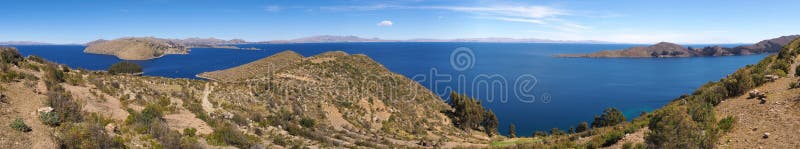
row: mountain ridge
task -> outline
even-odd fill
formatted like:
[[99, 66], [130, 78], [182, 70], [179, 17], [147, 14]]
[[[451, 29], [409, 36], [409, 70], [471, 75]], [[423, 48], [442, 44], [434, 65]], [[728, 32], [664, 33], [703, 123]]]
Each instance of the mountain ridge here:
[[663, 58], [686, 57], [720, 56], [746, 55], [777, 52], [792, 41], [800, 37], [800, 35], [790, 35], [764, 40], [754, 44], [728, 48], [716, 45], [717, 46], [709, 46], [702, 48], [693, 48], [667, 42], [660, 42], [656, 44], [648, 46], [638, 46], [620, 50], [605, 50], [597, 52], [585, 54], [559, 54], [554, 56], [559, 57], [573, 57], [596, 58]]

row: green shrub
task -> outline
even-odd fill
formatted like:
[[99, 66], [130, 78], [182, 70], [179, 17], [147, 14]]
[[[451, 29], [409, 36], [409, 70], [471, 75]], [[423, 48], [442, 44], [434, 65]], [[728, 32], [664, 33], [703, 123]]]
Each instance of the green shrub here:
[[142, 72], [142, 67], [139, 65], [135, 63], [127, 62], [120, 62], [113, 64], [108, 70], [108, 72], [112, 74], [127, 73], [138, 73]]
[[724, 132], [728, 132], [733, 129], [735, 120], [735, 118], [731, 116], [727, 116], [729, 117], [724, 118], [719, 121], [718, 127]]
[[237, 131], [232, 124], [224, 123], [219, 127], [214, 129], [214, 132], [208, 136], [207, 140], [212, 144], [221, 145], [230, 145], [235, 146], [239, 148], [249, 148], [253, 147], [257, 143], [256, 139], [252, 138], [241, 132]]
[[24, 132], [28, 132], [32, 130], [28, 125], [26, 125], [22, 118], [16, 118], [10, 125], [11, 128], [18, 131]]
[[41, 120], [43, 124], [50, 126], [58, 126], [61, 124], [61, 120], [60, 116], [57, 112], [53, 111], [45, 113], [41, 113], [39, 116], [40, 122]]
[[604, 110], [603, 114], [599, 116], [595, 116], [594, 120], [592, 123], [592, 127], [594, 128], [610, 126], [618, 124], [623, 122], [626, 121], [626, 120], [622, 112], [615, 108], [608, 108]]
[[623, 144], [621, 148], [624, 149], [632, 149], [633, 147], [633, 143], [629, 142], [624, 144]]
[[301, 127], [302, 125], [305, 128], [313, 128], [316, 124], [315, 120], [311, 118], [305, 117], [300, 120]]
[[61, 135], [57, 135], [56, 140], [60, 147], [61, 148], [66, 148], [70, 149], [75, 148], [125, 148], [123, 144], [123, 139], [109, 136], [105, 130], [103, 123], [99, 121], [95, 118], [90, 118], [89, 121], [78, 123], [66, 123], [61, 127], [59, 127], [59, 131]]
[[183, 135], [188, 136], [195, 136], [197, 131], [197, 129], [193, 128], [185, 128], [183, 131]]

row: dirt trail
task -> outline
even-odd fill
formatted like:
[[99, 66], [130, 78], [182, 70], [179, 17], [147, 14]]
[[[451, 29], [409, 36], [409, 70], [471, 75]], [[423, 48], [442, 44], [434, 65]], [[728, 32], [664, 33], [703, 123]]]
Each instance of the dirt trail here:
[[[747, 95], [743, 95], [735, 98], [726, 100], [715, 108], [718, 120], [730, 116], [735, 117], [734, 128], [728, 133], [722, 136], [717, 145], [721, 148], [729, 148], [733, 147], [738, 148], [800, 148], [800, 130], [800, 99], [800, 89], [789, 89], [789, 84], [797, 82], [798, 78], [794, 76], [794, 70], [798, 64], [795, 58], [796, 62], [792, 64], [788, 77], [780, 78], [774, 82], [768, 83], [756, 88], [758, 90], [762, 92], [767, 92], [767, 96], [766, 103], [762, 104], [756, 99], [747, 99]], [[769, 133], [769, 138], [764, 138], [765, 133]]]
[[213, 113], [214, 112], [214, 108], [212, 103], [208, 100], [208, 97], [213, 90], [213, 86], [209, 86], [209, 83], [206, 83], [205, 86], [203, 93], [202, 102], [202, 106], [205, 111], [209, 113]]
[[[9, 123], [1, 123], [4, 131], [1, 138], [14, 140], [18, 141], [10, 144], [0, 144], [0, 145], [21, 146], [27, 146], [36, 149], [48, 149], [57, 147], [55, 142], [52, 137], [53, 129], [41, 123], [39, 120], [37, 112], [38, 108], [44, 107], [44, 101], [46, 100], [46, 96], [34, 93], [30, 88], [24, 87], [22, 83], [11, 83], [13, 84], [2, 85], [8, 89], [12, 89], [16, 91], [3, 91], [3, 94], [7, 96], [8, 105], [2, 106], [10, 108], [9, 112], [3, 112], [4, 115], [0, 116], [7, 119], [2, 122], [8, 121]], [[23, 118], [24, 122], [33, 130], [30, 132], [24, 133], [10, 129], [8, 126], [12, 120], [19, 117], [19, 118]], [[23, 140], [26, 142], [18, 142]]]

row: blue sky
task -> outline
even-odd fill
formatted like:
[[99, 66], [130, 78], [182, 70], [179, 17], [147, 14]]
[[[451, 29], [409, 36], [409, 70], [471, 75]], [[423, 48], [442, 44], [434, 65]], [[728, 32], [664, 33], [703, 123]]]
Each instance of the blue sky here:
[[432, 1], [422, 0], [381, 1], [363, 0], [322, 1], [260, 0], [241, 1], [205, 0], [48, 0], [0, 0], [0, 41], [38, 41], [56, 43], [82, 43], [98, 39], [110, 39], [133, 36], [152, 36], [166, 38], [211, 37], [226, 39], [239, 38], [251, 41], [258, 41], [287, 39], [318, 35], [351, 35], [389, 39], [436, 38], [444, 39], [493, 37], [534, 38], [565, 40], [598, 40], [631, 43], [652, 43], [663, 41], [682, 43], [750, 43], [765, 39], [786, 35], [798, 34], [798, 8], [800, 1], [731, 1], [727, 0], [685, 1], [595, 1], [591, 0], [569, 1], [473, 1], [451, 0]]

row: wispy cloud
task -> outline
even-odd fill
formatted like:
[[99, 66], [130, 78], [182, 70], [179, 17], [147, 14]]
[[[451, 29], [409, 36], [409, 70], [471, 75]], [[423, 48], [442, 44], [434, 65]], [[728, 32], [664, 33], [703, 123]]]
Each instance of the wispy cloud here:
[[265, 6], [263, 10], [269, 12], [274, 12], [281, 11], [282, 9], [282, 7], [274, 5], [269, 5], [271, 6]]

